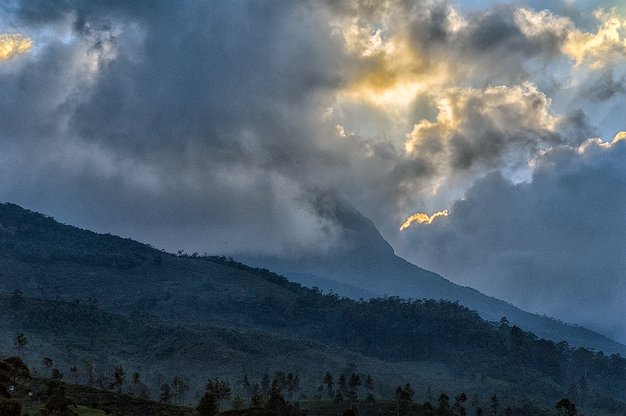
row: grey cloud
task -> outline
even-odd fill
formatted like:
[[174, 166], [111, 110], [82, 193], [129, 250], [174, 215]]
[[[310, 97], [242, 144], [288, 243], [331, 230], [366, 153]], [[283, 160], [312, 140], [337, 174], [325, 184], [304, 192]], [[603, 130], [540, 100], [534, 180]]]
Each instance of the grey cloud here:
[[621, 319], [626, 310], [623, 301], [626, 291], [623, 272], [626, 268], [626, 260], [622, 254], [626, 224], [623, 213], [626, 208], [626, 168], [623, 161], [626, 156], [626, 142], [622, 141], [608, 147], [592, 143], [581, 154], [568, 146], [551, 151], [539, 159], [531, 182], [514, 184], [496, 172], [479, 181], [451, 207], [450, 215], [431, 224], [413, 226], [403, 237], [402, 251], [416, 261], [464, 284], [470, 285], [489, 294], [508, 300], [521, 307], [555, 316], [567, 321], [580, 323], [626, 340], [626, 328]]
[[593, 101], [604, 101], [609, 100], [618, 95], [626, 93], [626, 75], [617, 76], [612, 69], [607, 69], [594, 75], [590, 81], [584, 85], [581, 92], [581, 96]]
[[49, 26], [54, 29], [69, 24], [73, 40], [47, 41], [40, 52], [29, 57], [19, 73], [1, 77], [2, 97], [0, 135], [4, 152], [2, 170], [14, 176], [0, 187], [1, 196], [80, 225], [133, 236], [169, 249], [221, 251], [258, 249], [279, 250], [295, 245], [324, 241], [324, 223], [315, 218], [300, 196], [318, 180], [313, 173], [325, 165], [329, 169], [340, 166], [340, 157], [316, 143], [322, 118], [318, 95], [342, 81], [341, 47], [330, 35], [315, 8], [303, 2], [191, 2], [61, 1], [54, 3], [34, 0], [20, 2], [17, 12], [22, 25], [38, 30]]

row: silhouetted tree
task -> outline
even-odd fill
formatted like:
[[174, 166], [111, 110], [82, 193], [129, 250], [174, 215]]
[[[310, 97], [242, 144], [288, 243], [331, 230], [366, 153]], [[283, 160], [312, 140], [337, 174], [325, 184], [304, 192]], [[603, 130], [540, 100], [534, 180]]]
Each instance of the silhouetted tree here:
[[438, 399], [438, 403], [437, 414], [440, 416], [444, 416], [449, 414], [449, 397], [446, 393], [441, 393]]
[[165, 403], [169, 403], [171, 400], [171, 389], [169, 385], [170, 384], [163, 384], [160, 388], [159, 401]]
[[498, 416], [498, 412], [499, 402], [497, 397], [496, 394], [493, 394], [490, 399], [491, 406], [490, 409], [490, 415], [493, 416]]
[[352, 373], [350, 377], [349, 384], [349, 398], [352, 402], [356, 402], [358, 399], [358, 388], [362, 383], [359, 375], [355, 373]]
[[261, 381], [261, 393], [263, 397], [267, 397], [268, 396], [271, 384], [271, 381], [268, 373], [265, 373]]
[[455, 402], [453, 406], [453, 410], [455, 414], [460, 416], [464, 416], [466, 415], [466, 411], [463, 404], [466, 402], [467, 398], [466, 393], [462, 393], [455, 398]]
[[23, 296], [23, 292], [19, 289], [16, 289], [12, 292], [10, 300], [10, 305], [12, 309], [19, 309], [22, 305], [24, 302]]
[[70, 368], [70, 372], [72, 373], [74, 380], [74, 384], [78, 384], [78, 367], [75, 365]]
[[335, 394], [334, 395], [333, 375], [328, 372], [327, 372], [324, 377], [324, 384], [326, 384], [328, 397], [329, 399], [333, 399]]
[[340, 403], [344, 401], [344, 397], [340, 390], [337, 390], [335, 395], [333, 399], [333, 402], [336, 403]]
[[47, 390], [48, 399], [42, 412], [42, 416], [68, 416], [71, 414], [69, 408], [71, 402], [67, 399], [65, 391], [65, 385], [60, 380], [56, 379], [50, 381], [48, 385], [48, 392]]
[[243, 409], [244, 407], [244, 400], [238, 395], [236, 395], [233, 400], [232, 406], [232, 410], [239, 411]]
[[17, 356], [21, 358], [21, 353], [26, 347], [29, 341], [28, 340], [26, 336], [22, 333], [17, 333], [13, 340], [13, 342], [17, 349]]
[[414, 393], [413, 389], [408, 382], [404, 387], [398, 386], [395, 391], [395, 397], [397, 402], [398, 410], [398, 414], [405, 414], [408, 412], [409, 406], [413, 399]]
[[221, 402], [230, 398], [231, 393], [231, 389], [225, 382], [215, 378], [216, 379], [211, 379], [207, 382], [206, 389], [197, 407], [197, 409], [199, 416], [213, 416], [218, 413]]
[[562, 414], [566, 416], [575, 416], [578, 414], [577, 411], [575, 404], [571, 402], [568, 398], [563, 398], [556, 404], [556, 408], [560, 415], [561, 414]]
[[179, 397], [183, 401], [186, 393], [189, 389], [189, 386], [185, 380], [179, 376], [175, 376], [171, 384], [172, 395], [174, 399], [174, 404], [177, 404]]
[[0, 399], [0, 416], [21, 416], [22, 407], [20, 402], [16, 400], [12, 399]]
[[63, 378], [63, 374], [56, 368], [55, 367], [52, 371], [52, 373], [51, 378], [54, 380], [62, 380]]
[[281, 408], [286, 405], [286, 401], [281, 393], [281, 384], [282, 380], [278, 376], [273, 380], [269, 396], [265, 407], [268, 409], [272, 409], [276, 410]]
[[110, 388], [113, 389], [117, 389], [118, 393], [121, 393], [123, 384], [124, 384], [126, 375], [124, 370], [122, 366], [119, 365], [115, 367], [113, 374], [113, 381], [111, 384]]

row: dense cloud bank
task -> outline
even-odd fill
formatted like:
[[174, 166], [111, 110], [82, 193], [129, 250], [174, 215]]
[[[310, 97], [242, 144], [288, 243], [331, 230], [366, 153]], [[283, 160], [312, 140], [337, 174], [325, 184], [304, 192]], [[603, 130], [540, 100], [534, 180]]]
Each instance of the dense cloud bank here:
[[[619, 188], [624, 172], [617, 169], [620, 145], [588, 144], [584, 153], [578, 150], [591, 136], [609, 139], [623, 129], [626, 73], [626, 24], [619, 10], [601, 9], [592, 15], [568, 2], [554, 2], [551, 10], [500, 3], [471, 7], [444, 1], [408, 0], [186, 2], [70, 1], [24, 0], [5, 3], [0, 29], [0, 198], [51, 214], [61, 221], [136, 238], [166, 249], [236, 255], [244, 253], [281, 255], [337, 249], [348, 226], [331, 213], [334, 195], [345, 198], [369, 217], [400, 253], [459, 280], [528, 307], [599, 326], [602, 313], [612, 313], [602, 301], [592, 304], [584, 317], [570, 313], [566, 303], [554, 302], [555, 293], [582, 293], [587, 281], [570, 269], [615, 279], [611, 287], [620, 288], [618, 265], [610, 250], [620, 227], [591, 223], [583, 227], [568, 227], [570, 218], [603, 218], [609, 204], [619, 218]], [[432, 212], [450, 208], [450, 216], [400, 233], [398, 229], [407, 217], [418, 211]], [[604, 209], [590, 213], [590, 201], [569, 196], [569, 187], [585, 186], [594, 177], [602, 186], [593, 194]], [[539, 269], [527, 276], [533, 258], [561, 246], [549, 278]], [[477, 199], [494, 212], [475, 219], [461, 215], [479, 191], [486, 194]], [[587, 246], [589, 259], [584, 265], [560, 268], [570, 255], [578, 258]], [[546, 221], [548, 225], [523, 224], [524, 215]], [[525, 241], [538, 241], [535, 252], [518, 246]], [[606, 249], [592, 249], [595, 240], [607, 244]], [[472, 247], [461, 250], [463, 240]]]
[[626, 257], [622, 254], [626, 231], [626, 163], [626, 140], [622, 139], [611, 144], [595, 141], [586, 142], [580, 149], [562, 148], [553, 150], [537, 158], [531, 182], [514, 184], [499, 173], [490, 174], [472, 186], [463, 198], [454, 203], [448, 217], [427, 225], [414, 226], [411, 233], [406, 235], [406, 244], [414, 249], [415, 259], [423, 265], [442, 272], [489, 294], [509, 299], [521, 307], [557, 316], [566, 316], [570, 320], [597, 328], [622, 340], [626, 339], [623, 325], [617, 318], [626, 313], [623, 297], [626, 292]]

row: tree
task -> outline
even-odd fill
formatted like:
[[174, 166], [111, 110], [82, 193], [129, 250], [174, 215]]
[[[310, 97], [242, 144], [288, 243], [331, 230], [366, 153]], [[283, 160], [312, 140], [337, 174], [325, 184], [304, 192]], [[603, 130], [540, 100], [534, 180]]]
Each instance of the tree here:
[[299, 391], [300, 387], [300, 383], [299, 376], [295, 375], [290, 372], [287, 376], [287, 392], [288, 390], [289, 399], [292, 400], [295, 393]]
[[22, 350], [26, 347], [29, 341], [28, 340], [26, 336], [22, 333], [18, 333], [14, 338], [14, 345], [16, 346], [17, 350], [17, 354], [21, 359], [21, 354]]
[[263, 406], [263, 399], [261, 395], [257, 392], [253, 394], [250, 399], [250, 406], [253, 408], [259, 408]]
[[372, 393], [374, 386], [374, 381], [371, 375], [369, 373], [366, 378], [365, 384], [365, 388], [368, 393]]
[[340, 390], [337, 390], [333, 400], [334, 403], [340, 403], [344, 401], [344, 399], [343, 395]]
[[232, 410], [239, 411], [243, 409], [245, 404], [243, 399], [238, 395], [236, 395], [233, 400], [232, 406]]
[[11, 295], [10, 304], [11, 308], [15, 309], [19, 309], [22, 305], [24, 302], [23, 296], [23, 292], [19, 289], [15, 289], [12, 293]]
[[352, 402], [356, 402], [358, 399], [358, 387], [362, 384], [359, 375], [355, 373], [352, 373], [350, 377], [349, 384], [349, 398]]
[[65, 391], [65, 386], [59, 379], [53, 379], [48, 385], [48, 399], [42, 412], [42, 416], [68, 416], [71, 414], [69, 408], [71, 402], [67, 399]]
[[449, 413], [449, 397], [446, 393], [441, 393], [438, 399], [438, 403], [437, 414], [441, 416], [450, 414]]
[[197, 409], [199, 416], [213, 416], [217, 414], [222, 401], [227, 400], [231, 394], [231, 389], [225, 382], [216, 378], [214, 379], [209, 379], [207, 383], [205, 392], [200, 401], [197, 407]]
[[78, 367], [75, 365], [70, 368], [70, 372], [72, 373], [74, 380], [74, 384], [78, 384]]
[[159, 401], [165, 403], [169, 403], [171, 400], [171, 389], [169, 385], [170, 384], [163, 384], [160, 388]]
[[124, 370], [123, 367], [119, 365], [115, 367], [113, 375], [113, 381], [111, 385], [111, 389], [117, 389], [118, 393], [121, 393], [123, 384], [124, 384], [126, 375]]
[[282, 390], [281, 381], [282, 380], [278, 377], [273, 380], [269, 396], [266, 405], [266, 409], [271, 409], [278, 410], [284, 407], [287, 403], [283, 396], [281, 392]]
[[284, 372], [282, 371], [277, 371], [274, 376], [273, 381], [272, 379], [273, 384], [274, 382], [276, 383], [275, 387], [280, 391], [284, 390], [287, 385], [287, 378]]
[[395, 397], [397, 401], [398, 409], [398, 414], [405, 414], [408, 412], [409, 406], [413, 399], [414, 393], [413, 389], [408, 382], [404, 387], [398, 386], [395, 391]]
[[334, 397], [333, 376], [328, 372], [325, 373], [324, 380], [323, 380], [327, 387], [327, 392], [329, 399], [333, 399]]
[[498, 416], [498, 412], [499, 402], [497, 397], [495, 393], [491, 396], [490, 403], [491, 401], [490, 415], [493, 416]]
[[347, 384], [346, 376], [343, 374], [339, 375], [338, 384], [339, 391], [341, 391], [342, 395], [347, 395], [348, 391]]
[[265, 373], [261, 381], [261, 393], [263, 397], [267, 397], [269, 393], [270, 388], [271, 384], [271, 381], [268, 373]]
[[466, 415], [466, 411], [464, 405], [463, 405], [467, 399], [466, 393], [462, 393], [455, 398], [455, 402], [453, 407], [454, 413], [460, 416], [464, 416]]
[[250, 382], [247, 374], [244, 374], [244, 376], [242, 382], [242, 386], [244, 390], [246, 393], [247, 394], [251, 396], [251, 390], [252, 386]]
[[12, 399], [0, 399], [0, 416], [21, 416], [22, 407], [19, 401]]
[[179, 376], [175, 376], [171, 383], [172, 393], [174, 400], [174, 404], [178, 403], [179, 396], [182, 402], [186, 393], [189, 389], [189, 386], [185, 380]]
[[566, 416], [575, 416], [578, 414], [577, 411], [575, 404], [571, 402], [568, 398], [563, 398], [556, 404], [556, 408], [560, 415], [561, 414], [562, 414]]
[[48, 357], [44, 357], [42, 360], [42, 364], [45, 368], [49, 369], [51, 368], [53, 364], [53, 360], [52, 359]]

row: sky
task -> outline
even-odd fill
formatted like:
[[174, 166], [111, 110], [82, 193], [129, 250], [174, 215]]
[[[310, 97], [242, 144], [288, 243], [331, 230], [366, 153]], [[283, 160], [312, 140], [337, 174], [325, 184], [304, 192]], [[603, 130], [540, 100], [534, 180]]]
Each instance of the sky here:
[[531, 311], [582, 324], [625, 341], [626, 258], [623, 254], [626, 228], [626, 6], [619, 0], [556, 1], [314, 0], [229, 1], [23, 0], [2, 2], [0, 14], [0, 197], [81, 227], [131, 237], [167, 250], [231, 255], [246, 254], [294, 255], [301, 252], [331, 250], [342, 242], [342, 224], [319, 207], [322, 194], [345, 199], [371, 219], [398, 254], [423, 267]]

